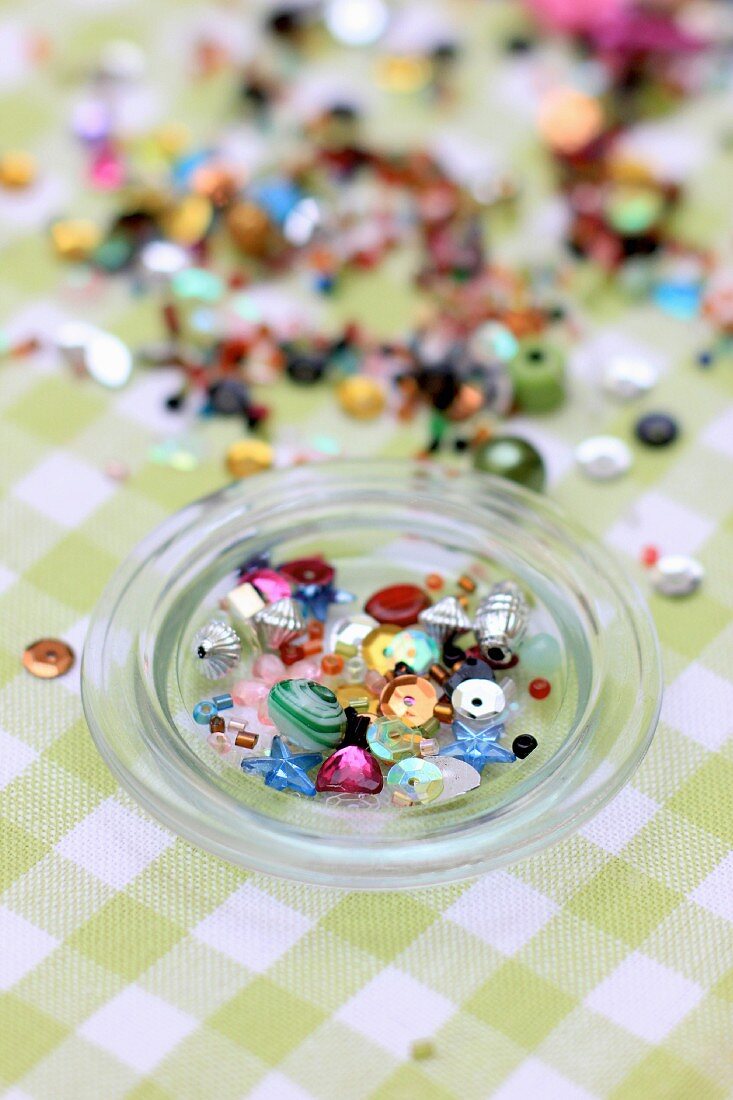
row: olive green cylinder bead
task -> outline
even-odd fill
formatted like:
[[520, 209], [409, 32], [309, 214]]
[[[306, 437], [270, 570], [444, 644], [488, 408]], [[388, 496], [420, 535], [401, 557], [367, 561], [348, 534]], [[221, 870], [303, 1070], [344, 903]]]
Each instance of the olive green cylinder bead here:
[[515, 391], [515, 401], [521, 411], [531, 413], [539, 413], [551, 411], [561, 404], [565, 397], [565, 356], [558, 347], [535, 340], [527, 340], [522, 342], [516, 355], [508, 366]]
[[474, 457], [474, 465], [477, 470], [497, 476], [506, 478], [540, 493], [544, 489], [546, 478], [544, 463], [541, 455], [531, 443], [524, 439], [514, 436], [498, 436], [482, 444], [476, 451]]

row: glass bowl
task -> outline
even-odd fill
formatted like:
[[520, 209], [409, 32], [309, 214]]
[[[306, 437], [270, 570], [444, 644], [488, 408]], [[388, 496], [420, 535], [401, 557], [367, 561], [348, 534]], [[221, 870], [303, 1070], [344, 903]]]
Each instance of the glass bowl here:
[[[584, 823], [617, 793], [640, 762], [653, 736], [661, 701], [661, 668], [655, 632], [644, 600], [610, 555], [548, 500], [491, 476], [414, 462], [340, 461], [263, 474], [237, 483], [174, 514], [137, 547], [110, 582], [93, 615], [83, 656], [82, 687], [85, 714], [99, 751], [118, 779], [150, 813], [197, 845], [241, 866], [315, 884], [378, 889], [414, 887], [469, 877], [538, 851]], [[375, 589], [436, 571], [452, 583], [466, 571], [488, 583], [511, 576], [522, 586], [532, 605], [533, 628], [556, 635], [563, 659], [550, 696], [540, 703], [527, 697], [521, 732], [534, 732], [539, 748], [515, 765], [488, 765], [479, 788], [454, 801], [406, 809], [374, 804], [374, 798], [305, 798], [271, 789], [213, 750], [191, 716], [194, 704], [222, 689], [201, 677], [190, 644], [197, 628], [214, 617], [242, 562], [266, 551], [279, 561], [323, 553], [336, 568], [338, 585], [356, 593], [355, 612]], [[522, 684], [522, 660], [513, 673]]]

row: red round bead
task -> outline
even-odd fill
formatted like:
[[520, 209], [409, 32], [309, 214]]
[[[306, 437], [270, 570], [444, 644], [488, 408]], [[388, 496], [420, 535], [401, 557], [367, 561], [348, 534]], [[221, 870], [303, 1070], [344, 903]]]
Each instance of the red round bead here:
[[529, 692], [532, 697], [539, 700], [546, 698], [550, 693], [552, 689], [549, 681], [543, 678], [535, 678], [529, 685]]
[[654, 546], [650, 545], [643, 548], [641, 554], [641, 562], [646, 567], [653, 567], [659, 559], [660, 555], [659, 550]]
[[333, 583], [335, 576], [335, 569], [320, 556], [296, 559], [281, 564], [278, 568], [278, 572], [292, 583], [298, 586], [305, 586], [310, 585], [325, 586]]

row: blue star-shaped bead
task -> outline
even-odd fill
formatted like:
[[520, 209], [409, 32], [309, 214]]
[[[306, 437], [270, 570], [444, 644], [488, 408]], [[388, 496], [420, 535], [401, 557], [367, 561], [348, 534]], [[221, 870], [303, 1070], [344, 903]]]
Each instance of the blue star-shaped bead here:
[[481, 772], [487, 763], [511, 762], [516, 759], [514, 753], [498, 744], [498, 739], [504, 732], [504, 726], [500, 723], [495, 722], [484, 727], [474, 727], [458, 719], [453, 724], [454, 741], [440, 750], [440, 755], [452, 756], [463, 760]]
[[316, 793], [315, 783], [306, 775], [307, 771], [322, 763], [324, 757], [319, 753], [293, 753], [279, 736], [274, 736], [272, 743], [270, 757], [244, 758], [241, 763], [242, 771], [264, 775], [264, 784], [278, 791], [289, 789], [313, 798]]
[[317, 584], [299, 585], [294, 592], [294, 597], [302, 604], [306, 617], [311, 617], [322, 621], [326, 620], [331, 603], [339, 604], [351, 602], [355, 599], [354, 595], [345, 590], [337, 588], [332, 584], [321, 585]]

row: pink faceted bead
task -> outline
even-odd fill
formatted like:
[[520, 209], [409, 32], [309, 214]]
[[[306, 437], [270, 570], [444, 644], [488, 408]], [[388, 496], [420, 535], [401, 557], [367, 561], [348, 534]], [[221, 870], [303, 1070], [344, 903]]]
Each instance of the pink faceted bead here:
[[231, 692], [234, 703], [238, 706], [255, 707], [259, 704], [262, 699], [266, 697], [269, 691], [268, 686], [260, 681], [253, 681], [241, 680], [234, 685]]
[[267, 697], [261, 699], [257, 711], [258, 719], [262, 725], [272, 727], [274, 724], [269, 716], [268, 705], [268, 700]]
[[105, 147], [94, 157], [89, 168], [89, 178], [92, 185], [99, 190], [112, 190], [118, 188], [123, 182], [125, 173], [123, 163], [111, 148]]
[[320, 681], [322, 675], [322, 671], [319, 662], [307, 658], [296, 662], [288, 669], [288, 678]]
[[276, 654], [265, 653], [259, 655], [253, 663], [252, 668], [253, 675], [269, 687], [287, 676], [284, 663]]

